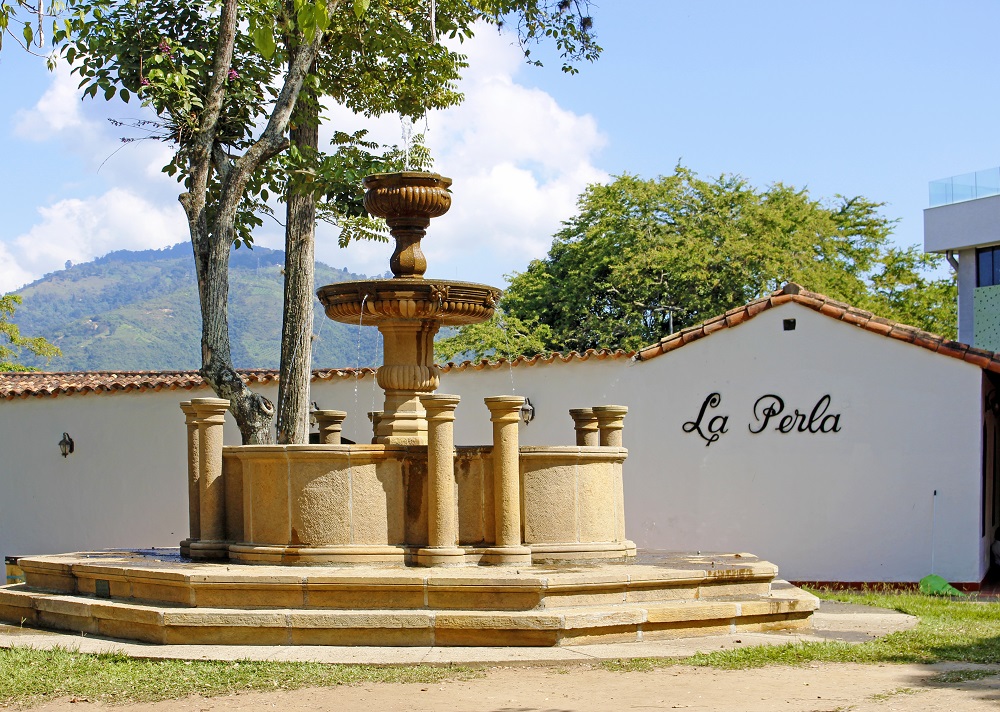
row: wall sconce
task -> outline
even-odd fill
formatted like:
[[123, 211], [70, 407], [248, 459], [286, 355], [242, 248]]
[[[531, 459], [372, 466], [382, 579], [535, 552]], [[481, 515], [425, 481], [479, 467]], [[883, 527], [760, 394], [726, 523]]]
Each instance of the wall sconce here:
[[520, 410], [521, 418], [525, 425], [527, 425], [535, 418], [535, 409], [529, 398], [525, 397], [525, 401]]
[[65, 459], [70, 454], [74, 452], [74, 440], [64, 431], [62, 439], [58, 443], [61, 454]]

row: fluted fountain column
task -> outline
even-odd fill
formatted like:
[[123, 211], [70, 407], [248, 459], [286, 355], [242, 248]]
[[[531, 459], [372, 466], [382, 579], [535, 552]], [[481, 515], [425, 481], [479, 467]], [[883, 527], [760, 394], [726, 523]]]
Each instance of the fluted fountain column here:
[[199, 450], [199, 494], [200, 514], [199, 519], [200, 539], [190, 543], [190, 556], [197, 559], [215, 559], [228, 557], [228, 543], [225, 539], [226, 533], [225, 483], [222, 472], [223, 430], [226, 412], [231, 404], [228, 400], [216, 398], [193, 398], [191, 404], [197, 415]]
[[182, 556], [190, 556], [190, 542], [200, 539], [200, 506], [199, 443], [197, 419], [197, 413], [189, 400], [180, 403], [180, 408], [185, 416], [187, 451], [189, 522], [189, 537], [180, 542], [180, 551]]
[[454, 443], [453, 426], [455, 418], [455, 410], [460, 400], [457, 395], [423, 395], [421, 399], [426, 410], [428, 426], [428, 546], [417, 550], [415, 559], [417, 564], [429, 566], [455, 565], [464, 563], [464, 550], [457, 546], [458, 540], [457, 508], [454, 466]]
[[493, 466], [496, 540], [495, 546], [488, 549], [481, 559], [482, 563], [514, 565], [531, 563], [531, 550], [522, 544], [521, 519], [520, 461], [518, 435], [518, 426], [524, 398], [515, 396], [486, 397], [485, 402], [490, 411], [493, 428]]

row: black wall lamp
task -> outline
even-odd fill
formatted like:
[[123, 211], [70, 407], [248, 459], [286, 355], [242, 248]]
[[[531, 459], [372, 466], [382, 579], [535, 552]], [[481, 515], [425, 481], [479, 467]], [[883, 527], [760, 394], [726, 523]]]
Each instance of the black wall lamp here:
[[58, 443], [61, 454], [65, 459], [70, 454], [74, 452], [74, 442], [67, 432], [64, 431], [62, 439]]
[[525, 397], [525, 401], [520, 410], [521, 418], [525, 425], [529, 424], [535, 418], [535, 409], [529, 398]]

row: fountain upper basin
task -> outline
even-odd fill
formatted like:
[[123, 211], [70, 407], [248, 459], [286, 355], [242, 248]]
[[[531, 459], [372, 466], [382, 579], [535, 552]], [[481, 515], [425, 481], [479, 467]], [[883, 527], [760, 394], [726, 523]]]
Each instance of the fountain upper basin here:
[[442, 325], [456, 326], [479, 323], [491, 318], [501, 294], [500, 290], [486, 285], [457, 281], [416, 278], [395, 278], [391, 279], [342, 282], [321, 287], [316, 293], [330, 319], [343, 323], [377, 325], [385, 321], [431, 319]]

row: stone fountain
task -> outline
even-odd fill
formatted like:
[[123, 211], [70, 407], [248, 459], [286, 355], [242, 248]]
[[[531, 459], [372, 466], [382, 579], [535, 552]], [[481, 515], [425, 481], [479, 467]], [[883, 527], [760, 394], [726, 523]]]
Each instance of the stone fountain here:
[[748, 555], [669, 555], [637, 563], [635, 546], [625, 536], [622, 433], [626, 407], [596, 404], [569, 411], [576, 429], [574, 445], [523, 447], [517, 441], [523, 398], [504, 394], [484, 399], [494, 432], [491, 445], [455, 447], [452, 433], [459, 397], [436, 393], [441, 377], [433, 361], [433, 339], [441, 326], [479, 323], [492, 317], [500, 292], [486, 285], [424, 278], [427, 265], [420, 246], [430, 221], [450, 208], [449, 179], [430, 173], [407, 172], [367, 177], [365, 204], [371, 214], [385, 218], [396, 243], [390, 262], [393, 279], [337, 283], [317, 292], [331, 320], [377, 326], [383, 336], [385, 357], [376, 377], [385, 394], [383, 411], [373, 414], [372, 444], [341, 444], [342, 411], [319, 411], [320, 445], [223, 446], [222, 431], [228, 401], [202, 397], [181, 404], [187, 426], [190, 537], [181, 542], [180, 555], [131, 551], [81, 553], [20, 559], [27, 583], [0, 588], [0, 620], [162, 643], [422, 645], [550, 645], [805, 626], [817, 601], [807, 593], [774, 582], [777, 567]]

